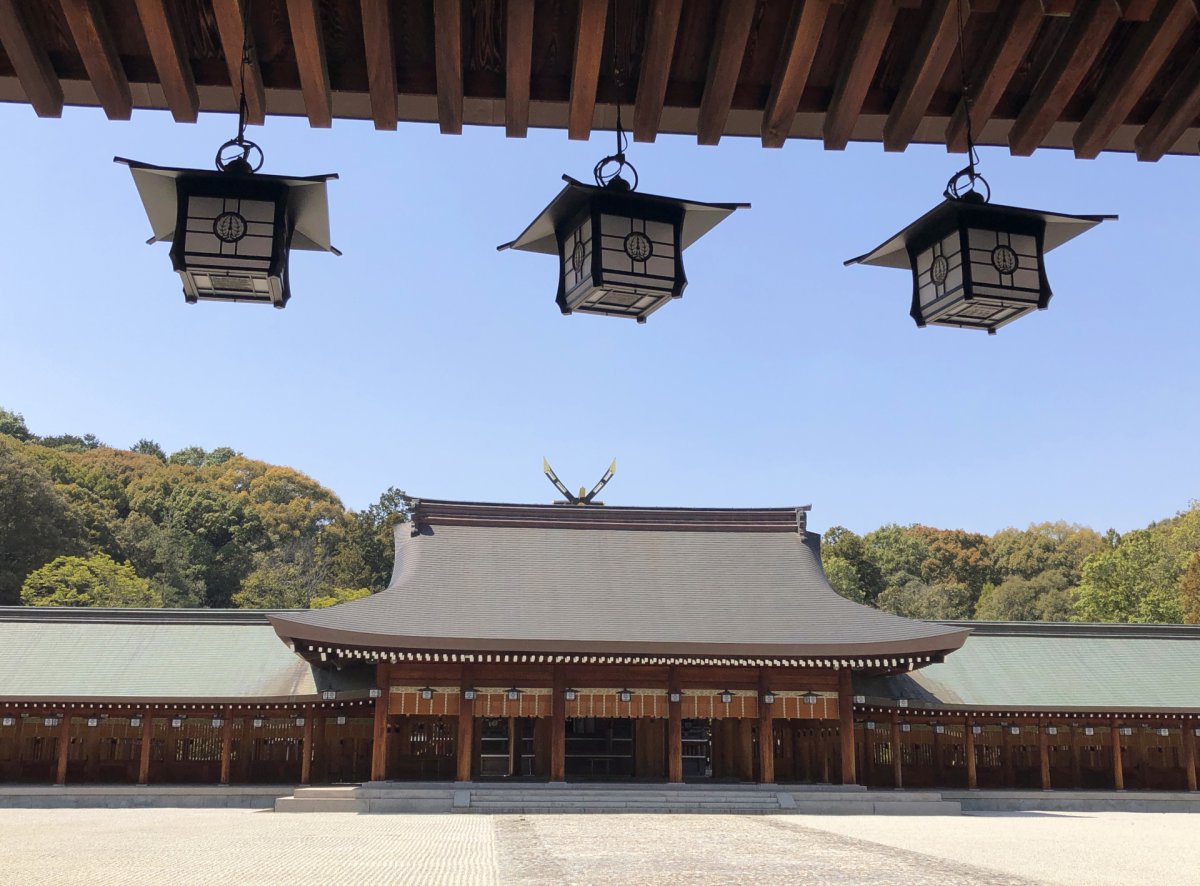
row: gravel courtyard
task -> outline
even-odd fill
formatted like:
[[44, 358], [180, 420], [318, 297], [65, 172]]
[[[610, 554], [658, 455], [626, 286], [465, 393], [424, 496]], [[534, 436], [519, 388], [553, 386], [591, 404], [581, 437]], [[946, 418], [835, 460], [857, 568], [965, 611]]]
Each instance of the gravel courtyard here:
[[212, 809], [8, 809], [0, 811], [0, 879], [10, 883], [149, 884], [397, 884], [715, 884], [1006, 884], [1200, 884], [1200, 817], [1183, 814], [1000, 814], [929, 818], [879, 817], [563, 815], [554, 816], [275, 814], [265, 811]]

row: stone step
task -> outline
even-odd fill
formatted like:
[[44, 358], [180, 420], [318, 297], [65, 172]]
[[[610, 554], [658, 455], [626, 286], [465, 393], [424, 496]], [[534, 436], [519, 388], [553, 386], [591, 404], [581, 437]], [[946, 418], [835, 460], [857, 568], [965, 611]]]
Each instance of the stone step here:
[[446, 799], [453, 796], [454, 789], [448, 787], [441, 789], [391, 789], [361, 788], [354, 794], [358, 797], [370, 799]]
[[360, 813], [365, 811], [366, 804], [362, 801], [350, 798], [324, 798], [316, 799], [310, 798], [284, 797], [276, 800], [275, 807], [275, 813], [335, 812], [346, 813]]
[[369, 799], [364, 801], [366, 814], [442, 813], [452, 812], [452, 798], [448, 796], [443, 799]]
[[324, 787], [300, 787], [295, 789], [294, 794], [295, 798], [318, 799], [353, 798], [358, 796], [360, 789], [356, 784], [346, 786]]
[[779, 807], [767, 808], [724, 809], [717, 807], [682, 807], [677, 805], [612, 807], [608, 808], [593, 806], [572, 807], [555, 805], [551, 806], [516, 805], [512, 806], [480, 807], [474, 806], [454, 811], [476, 814], [511, 814], [516, 815], [539, 814], [779, 814]]

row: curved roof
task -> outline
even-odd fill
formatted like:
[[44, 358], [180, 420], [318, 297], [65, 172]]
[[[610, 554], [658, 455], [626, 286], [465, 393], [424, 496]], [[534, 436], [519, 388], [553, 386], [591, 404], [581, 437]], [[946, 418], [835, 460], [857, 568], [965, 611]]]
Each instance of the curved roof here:
[[938, 656], [961, 646], [970, 630], [904, 619], [847, 601], [832, 590], [820, 567], [819, 536], [803, 531], [803, 508], [734, 510], [500, 505], [423, 501], [415, 508], [414, 523], [396, 527], [396, 565], [390, 586], [378, 595], [323, 610], [269, 616], [279, 636], [287, 640], [383, 649], [713, 656]]

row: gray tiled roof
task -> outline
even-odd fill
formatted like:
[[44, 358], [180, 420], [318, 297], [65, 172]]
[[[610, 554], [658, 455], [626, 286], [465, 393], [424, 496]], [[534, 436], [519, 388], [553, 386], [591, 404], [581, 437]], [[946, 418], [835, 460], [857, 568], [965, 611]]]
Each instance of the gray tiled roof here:
[[270, 617], [281, 638], [390, 648], [710, 655], [791, 656], [938, 654], [959, 647], [969, 629], [912, 621], [852, 603], [833, 592], [821, 571], [817, 535], [798, 530], [798, 509], [702, 510], [466, 505], [435, 502], [418, 507], [417, 535], [408, 523], [397, 527], [395, 569], [390, 588], [375, 596], [323, 610]]

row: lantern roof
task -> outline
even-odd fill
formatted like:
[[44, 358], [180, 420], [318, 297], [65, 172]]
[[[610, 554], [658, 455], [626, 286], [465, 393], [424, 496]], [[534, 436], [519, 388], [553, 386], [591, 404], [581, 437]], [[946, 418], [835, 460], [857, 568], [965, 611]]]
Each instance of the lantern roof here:
[[1117, 220], [1117, 215], [1074, 215], [989, 203], [947, 199], [870, 252], [845, 261], [843, 265], [862, 264], [907, 269], [912, 266], [906, 244], [915, 236], [919, 236], [928, 227], [952, 222], [957, 214], [966, 211], [984, 211], [998, 218], [1042, 219], [1046, 222], [1043, 251], [1048, 252], [1106, 220]]
[[[276, 183], [289, 186], [288, 211], [294, 226], [291, 249], [340, 253], [331, 244], [326, 181], [339, 178], [336, 173], [302, 177], [279, 176], [256, 173], [239, 177], [242, 181]], [[129, 167], [151, 224], [153, 236], [148, 242], [169, 242], [173, 239], [178, 219], [177, 192], [175, 180], [185, 175], [196, 178], [228, 181], [237, 173], [158, 166], [115, 156], [114, 161]]]
[[558, 254], [556, 228], [575, 217], [593, 197], [602, 195], [636, 200], [646, 205], [672, 206], [684, 209], [684, 218], [681, 233], [681, 248], [685, 249], [739, 208], [749, 208], [750, 203], [707, 203], [633, 191], [621, 191], [583, 183], [563, 174], [562, 179], [568, 183], [530, 225], [514, 240], [499, 246], [498, 250], [511, 249], [549, 254]]

